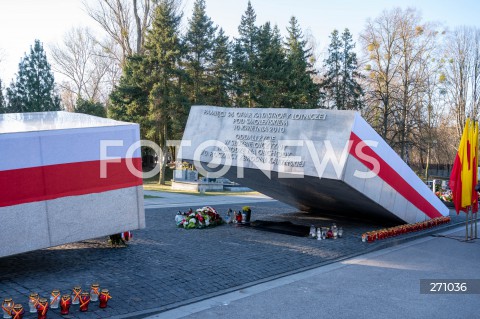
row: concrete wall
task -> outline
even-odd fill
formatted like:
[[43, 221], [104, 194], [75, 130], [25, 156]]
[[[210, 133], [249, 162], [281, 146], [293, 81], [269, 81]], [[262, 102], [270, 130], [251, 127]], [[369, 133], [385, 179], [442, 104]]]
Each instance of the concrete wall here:
[[130, 230], [145, 228], [145, 219], [143, 211], [143, 186], [138, 186], [111, 191], [77, 196], [72, 196], [39, 202], [29, 203], [0, 208], [0, 236], [2, 244], [0, 248], [0, 257], [87, 239], [95, 238]]
[[[71, 115], [64, 112], [47, 112], [43, 113], [9, 114], [0, 117], [0, 257], [52, 246], [113, 234], [145, 227], [145, 220], [143, 202], [143, 189], [141, 177], [134, 176], [132, 167], [141, 171], [140, 148], [128, 153], [129, 147], [139, 140], [139, 127], [135, 124], [125, 123], [79, 114]], [[101, 145], [102, 141], [115, 141], [107, 149], [102, 151]], [[107, 167], [102, 177], [102, 166]]]

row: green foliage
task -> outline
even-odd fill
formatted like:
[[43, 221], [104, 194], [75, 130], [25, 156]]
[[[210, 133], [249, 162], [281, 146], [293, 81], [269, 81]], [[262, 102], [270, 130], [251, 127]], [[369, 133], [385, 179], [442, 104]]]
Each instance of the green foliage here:
[[319, 101], [319, 87], [313, 80], [313, 76], [317, 74], [309, 60], [312, 58], [312, 49], [307, 47], [307, 41], [305, 40], [298, 22], [295, 17], [291, 17], [288, 29], [287, 27], [288, 34], [286, 46], [287, 46], [287, 62], [289, 66], [289, 83], [287, 100], [288, 102], [288, 106], [294, 108], [314, 108], [318, 107]]
[[148, 102], [149, 88], [144, 81], [144, 76], [145, 72], [142, 67], [143, 57], [136, 55], [128, 58], [124, 67], [123, 73], [118, 85], [114, 89], [110, 95], [110, 104], [108, 110], [108, 117], [122, 121], [133, 122], [140, 124], [141, 137], [146, 139], [146, 133], [150, 124], [148, 119], [149, 109]]
[[182, 53], [182, 47], [180, 41], [179, 30], [180, 16], [176, 14], [175, 1], [171, 0], [164, 0], [159, 2], [155, 10], [152, 26], [146, 37], [145, 50], [144, 54], [129, 57], [124, 68], [119, 84], [110, 95], [111, 105], [108, 110], [108, 116], [116, 119], [135, 122], [140, 124], [142, 138], [150, 139], [164, 148], [167, 139], [178, 139], [182, 135], [188, 112], [188, 104], [185, 74], [180, 65]]
[[235, 103], [242, 107], [279, 107], [308, 108], [318, 107], [319, 97], [319, 86], [313, 82], [313, 77], [316, 73], [310, 61], [312, 57], [311, 49], [307, 47], [307, 43], [304, 39], [298, 23], [294, 17], [290, 22], [289, 35], [285, 47], [279, 29], [268, 22], [258, 28], [255, 24], [256, 15], [250, 2], [242, 18], [239, 27], [239, 36], [235, 41], [233, 59]]
[[356, 55], [354, 51], [355, 45], [353, 42], [352, 36], [349, 29], [345, 29], [342, 35], [343, 51], [343, 80], [342, 84], [343, 94], [343, 102], [342, 109], [351, 109], [358, 110], [362, 108], [363, 102], [363, 90], [358, 81], [361, 77], [358, 71], [358, 65]]
[[210, 104], [209, 96], [213, 90], [211, 83], [212, 77], [211, 73], [214, 63], [214, 49], [216, 42], [215, 36], [216, 28], [211, 20], [206, 14], [205, 0], [195, 0], [193, 15], [189, 22], [189, 27], [185, 37], [185, 45], [186, 57], [185, 68], [189, 78], [188, 88], [189, 98], [192, 104]]
[[[328, 108], [341, 109], [352, 109], [356, 110], [361, 109], [362, 105], [363, 91], [357, 80], [360, 76], [357, 63], [356, 54], [353, 50], [355, 46], [353, 42], [352, 37], [348, 29], [345, 29], [341, 37], [338, 31], [334, 30], [330, 36], [331, 40], [328, 51], [329, 55], [324, 64], [327, 71], [324, 75], [324, 80], [321, 87], [325, 97], [325, 104]], [[373, 50], [375, 45], [371, 44]]]
[[180, 33], [180, 16], [176, 13], [175, 0], [162, 0], [157, 2], [151, 27], [146, 37], [145, 48], [142, 54], [128, 57], [120, 81], [111, 94], [108, 116], [120, 120], [140, 123], [142, 138], [149, 139], [164, 147], [166, 139], [181, 139], [191, 103], [224, 106], [235, 104], [241, 107], [318, 107], [319, 89], [312, 79], [316, 74], [310, 61], [312, 56], [296, 20], [292, 19], [286, 44], [277, 27], [266, 23], [258, 28], [255, 24], [256, 16], [250, 1], [238, 27], [239, 35], [232, 43], [221, 28], [218, 30], [206, 13], [205, 0], [197, 0], [184, 37]]
[[256, 70], [258, 51], [258, 44], [257, 37], [259, 30], [255, 25], [256, 19], [256, 15], [250, 1], [248, 3], [247, 9], [241, 18], [241, 22], [238, 28], [239, 38], [235, 39], [235, 43], [233, 59], [233, 65], [235, 74], [234, 81], [234, 85], [237, 105], [243, 107], [255, 107], [256, 105], [254, 99], [256, 86]]
[[5, 100], [3, 93], [3, 87], [1, 79], [0, 80], [0, 115], [1, 113], [5, 113], [7, 112], [7, 108]]
[[80, 113], [87, 114], [100, 117], [106, 117], [106, 110], [104, 106], [99, 102], [97, 102], [81, 99], [83, 98], [78, 98], [76, 102], [76, 104], [74, 110], [75, 113]]
[[321, 86], [325, 94], [327, 104], [325, 105], [329, 108], [337, 108], [341, 109], [343, 99], [341, 86], [342, 74], [342, 43], [340, 39], [338, 30], [334, 30], [330, 36], [331, 41], [328, 50], [328, 57], [325, 61], [325, 66], [327, 71], [324, 77], [324, 80]]
[[282, 38], [279, 30], [276, 26], [272, 29], [269, 21], [258, 29], [258, 58], [256, 68], [256, 81], [255, 100], [257, 105], [263, 107], [285, 107], [288, 102], [286, 99], [289, 80], [288, 78], [289, 70], [284, 49], [282, 43]]
[[181, 138], [189, 110], [185, 84], [186, 75], [181, 65], [182, 51], [179, 28], [181, 16], [177, 14], [174, 0], [160, 1], [155, 10], [151, 29], [147, 34], [145, 46], [145, 55], [142, 62], [145, 85], [149, 93], [148, 97], [149, 105], [149, 118], [150, 124], [146, 136], [164, 148], [168, 139], [177, 139]]
[[8, 102], [7, 107], [7, 112], [31, 112], [54, 111], [60, 110], [60, 98], [55, 92], [54, 76], [50, 69], [50, 65], [47, 60], [43, 46], [39, 40], [35, 40], [34, 46], [30, 50], [30, 54], [25, 56], [20, 63], [16, 81], [11, 83], [10, 87], [7, 90], [7, 98]]
[[223, 29], [220, 29], [217, 36], [216, 35], [213, 51], [213, 61], [211, 69], [212, 76], [210, 85], [209, 96], [209, 100], [212, 105], [225, 106], [232, 104], [228, 93], [231, 89], [232, 77], [231, 52], [231, 46], [228, 38], [224, 33]]

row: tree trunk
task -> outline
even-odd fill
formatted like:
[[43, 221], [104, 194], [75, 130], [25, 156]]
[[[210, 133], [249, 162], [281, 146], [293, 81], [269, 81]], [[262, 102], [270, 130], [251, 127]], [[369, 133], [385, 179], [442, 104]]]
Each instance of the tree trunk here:
[[166, 165], [167, 157], [168, 147], [164, 146], [162, 150], [161, 167], [160, 166], [159, 179], [159, 184], [164, 185], [165, 185], [165, 179]]
[[138, 13], [137, 2], [137, 0], [133, 0], [134, 17], [136, 26], [136, 31], [137, 35], [136, 42], [136, 53], [141, 53], [142, 49], [142, 41], [143, 33], [141, 20]]
[[159, 184], [164, 185], [165, 185], [165, 175], [167, 156], [168, 149], [167, 142], [167, 125], [165, 122], [162, 126], [163, 133], [162, 131], [162, 136], [160, 139], [161, 143], [160, 147], [162, 148], [161, 161], [161, 166], [159, 174]]

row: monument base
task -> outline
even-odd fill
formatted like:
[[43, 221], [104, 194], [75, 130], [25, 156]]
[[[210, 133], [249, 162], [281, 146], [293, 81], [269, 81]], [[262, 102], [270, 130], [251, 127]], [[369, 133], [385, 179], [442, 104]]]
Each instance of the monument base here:
[[404, 223], [401, 219], [394, 216], [386, 209], [380, 205], [341, 180], [336, 180], [324, 178], [320, 178], [306, 175], [301, 178], [278, 178], [278, 173], [272, 171], [270, 178], [264, 174], [255, 169], [244, 169], [244, 173], [243, 178], [237, 178], [237, 172], [236, 168], [231, 168], [224, 177], [246, 186], [270, 197], [281, 199], [282, 202], [297, 208], [303, 211], [320, 213], [326, 215], [345, 216], [351, 219], [368, 220], [392, 224], [400, 224]]
[[172, 190], [192, 191], [197, 192], [202, 192], [209, 191], [207, 192], [223, 191], [223, 186], [222, 184], [212, 183], [207, 183], [188, 181], [176, 181], [172, 180]]

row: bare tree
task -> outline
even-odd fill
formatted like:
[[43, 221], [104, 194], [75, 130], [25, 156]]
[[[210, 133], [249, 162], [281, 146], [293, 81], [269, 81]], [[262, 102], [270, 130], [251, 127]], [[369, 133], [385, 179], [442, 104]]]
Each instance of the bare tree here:
[[113, 41], [118, 45], [120, 49], [115, 57], [119, 61], [121, 66], [123, 67], [126, 57], [135, 54], [142, 54], [146, 33], [150, 25], [153, 9], [155, 5], [155, 1], [151, 0], [97, 0], [95, 5], [89, 6], [85, 0], [84, 5], [89, 16], [94, 19]]
[[423, 72], [418, 76], [423, 82], [421, 86], [421, 91], [417, 91], [419, 99], [416, 103], [421, 107], [421, 111], [418, 115], [417, 121], [418, 125], [418, 129], [415, 133], [416, 145], [418, 156], [418, 162], [425, 168], [424, 173], [425, 179], [428, 180], [431, 163], [440, 164], [450, 163], [452, 160], [451, 154], [455, 152], [450, 145], [446, 132], [448, 128], [445, 124], [448, 121], [445, 110], [446, 106], [444, 102], [445, 96], [445, 92], [441, 86], [444, 80], [441, 75], [442, 59], [437, 58], [441, 55], [438, 48], [429, 55], [424, 56], [419, 65], [420, 67], [419, 72]]
[[385, 11], [374, 20], [368, 20], [365, 30], [361, 35], [361, 41], [366, 62], [366, 80], [367, 106], [364, 112], [367, 119], [408, 164], [413, 148], [424, 151], [430, 147], [425, 145], [420, 137], [426, 133], [421, 130], [430, 129], [432, 112], [432, 101], [435, 87], [428, 87], [434, 83], [429, 79], [433, 72], [438, 72], [429, 66], [433, 52], [437, 45], [436, 41], [438, 33], [435, 29], [436, 25], [429, 23], [423, 23], [419, 12], [410, 8], [404, 10], [397, 8], [390, 11]]
[[396, 133], [399, 135], [394, 139], [400, 150], [400, 156], [408, 161], [407, 154], [407, 149], [415, 144], [418, 140], [414, 139], [415, 130], [421, 123], [421, 119], [420, 115], [422, 112], [424, 99], [422, 97], [427, 91], [426, 86], [430, 72], [426, 72], [428, 63], [430, 62], [428, 58], [432, 53], [435, 48], [436, 31], [433, 24], [422, 23], [420, 15], [415, 9], [408, 8], [404, 11], [401, 18], [398, 22], [399, 38], [397, 51], [400, 57], [398, 66], [399, 86], [399, 98], [395, 114]]
[[472, 38], [471, 55], [472, 60], [471, 91], [471, 102], [472, 118], [476, 119], [478, 120], [480, 104], [480, 29], [476, 28], [472, 30]]
[[382, 12], [380, 16], [373, 20], [368, 18], [365, 29], [360, 36], [360, 40], [363, 52], [366, 57], [367, 62], [365, 69], [367, 73], [366, 80], [366, 101], [367, 105], [363, 112], [364, 115], [367, 119], [387, 142], [391, 142], [393, 133], [392, 118], [394, 110], [395, 100], [398, 94], [397, 90], [398, 74], [399, 70], [398, 65], [400, 57], [398, 53], [400, 36], [400, 32], [398, 29], [398, 23], [401, 19], [402, 12], [401, 9], [396, 9], [390, 12], [386, 11]]
[[447, 93], [447, 101], [452, 107], [451, 112], [454, 114], [457, 137], [461, 136], [466, 117], [469, 116], [478, 120], [478, 116], [480, 84], [480, 38], [478, 29], [466, 27], [459, 27], [448, 33], [447, 40], [444, 48], [446, 61], [444, 71], [445, 83], [445, 89]]
[[92, 35], [90, 30], [86, 28], [73, 28], [65, 35], [63, 43], [55, 45], [51, 47], [51, 54], [53, 61], [53, 69], [64, 76], [68, 79], [64, 81], [60, 84], [62, 91], [66, 91], [70, 94], [63, 94], [65, 104], [68, 108], [70, 103], [75, 103], [76, 99], [80, 97], [87, 100], [105, 103], [111, 88], [112, 72], [114, 73], [115, 79], [118, 78], [116, 63], [111, 63], [110, 56], [104, 52], [105, 45], [101, 46], [99, 44]]

